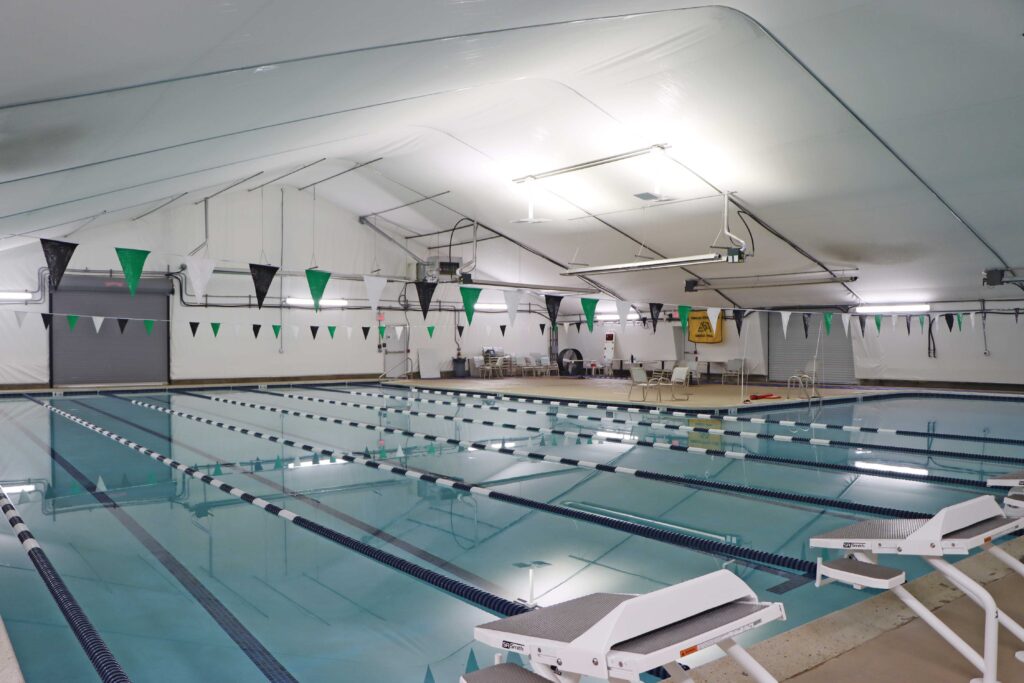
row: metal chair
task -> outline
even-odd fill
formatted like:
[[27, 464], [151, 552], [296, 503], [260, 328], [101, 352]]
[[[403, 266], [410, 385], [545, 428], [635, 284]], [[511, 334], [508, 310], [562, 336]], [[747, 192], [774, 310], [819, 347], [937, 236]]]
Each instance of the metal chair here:
[[553, 375], [557, 376], [559, 372], [557, 363], [552, 363], [550, 356], [541, 356], [539, 367], [539, 372], [549, 376]]
[[743, 359], [731, 359], [727, 361], [721, 376], [721, 381], [723, 385], [728, 377], [735, 377], [738, 382], [742, 378], [744, 362]]
[[662, 400], [661, 389], [668, 383], [661, 379], [650, 377], [644, 368], [636, 366], [630, 367], [630, 386], [627, 396], [627, 400], [633, 401], [632, 394], [635, 389], [640, 388], [641, 392], [641, 400], [647, 401], [648, 390], [656, 389], [658, 393], [658, 400]]

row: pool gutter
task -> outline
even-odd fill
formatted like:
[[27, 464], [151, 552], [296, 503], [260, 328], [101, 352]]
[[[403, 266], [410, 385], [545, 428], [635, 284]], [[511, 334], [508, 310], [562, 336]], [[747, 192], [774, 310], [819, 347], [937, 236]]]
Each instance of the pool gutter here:
[[25, 683], [16, 655], [3, 623], [2, 619], [0, 619], [0, 679], [6, 683]]

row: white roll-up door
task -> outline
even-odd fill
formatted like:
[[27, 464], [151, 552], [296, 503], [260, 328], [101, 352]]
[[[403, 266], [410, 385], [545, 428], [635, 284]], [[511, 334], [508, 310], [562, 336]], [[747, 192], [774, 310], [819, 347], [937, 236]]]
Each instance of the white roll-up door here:
[[[801, 314], [794, 311], [789, 321], [787, 336], [783, 336], [781, 317], [778, 313], [769, 313], [769, 347], [768, 352], [770, 380], [785, 382], [790, 376], [805, 369], [817, 353], [823, 369], [823, 376], [819, 382], [825, 384], [856, 384], [851, 338], [845, 334], [839, 313], [834, 314], [830, 336], [825, 333], [822, 314], [812, 313], [808, 327], [808, 334], [805, 339]], [[852, 329], [857, 324], [855, 316], [851, 323], [851, 334], [859, 334]]]

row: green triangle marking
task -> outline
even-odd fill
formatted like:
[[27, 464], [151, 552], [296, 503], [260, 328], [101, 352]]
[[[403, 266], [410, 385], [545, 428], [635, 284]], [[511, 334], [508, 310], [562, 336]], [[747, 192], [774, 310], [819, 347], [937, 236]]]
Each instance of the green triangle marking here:
[[272, 327], [274, 334], [275, 338], [278, 338], [282, 327], [280, 324], [273, 324]]
[[925, 316], [923, 315], [919, 315], [918, 317], [920, 328], [922, 333], [924, 332], [925, 324]]
[[432, 338], [435, 330], [435, 326], [430, 324], [427, 328], [428, 334], [430, 338]]
[[588, 331], [593, 332], [594, 321], [596, 308], [598, 301], [597, 299], [587, 298], [581, 298], [580, 301], [585, 315]]
[[478, 288], [462, 286], [460, 290], [467, 319], [467, 324], [471, 325], [473, 318], [476, 304], [482, 290]]
[[881, 326], [882, 322], [882, 317], [879, 313], [874, 316], [874, 320], [877, 332], [880, 333]]
[[213, 475], [216, 476], [221, 476], [223, 473], [222, 468], [220, 463], [216, 463], [213, 471]]
[[382, 459], [386, 458], [387, 454], [386, 450], [382, 445], [379, 450], [378, 456]]
[[147, 335], [151, 335], [154, 327], [155, 321], [147, 319], [143, 321], [145, 326], [146, 332]]
[[437, 454], [436, 453], [436, 448], [434, 443], [430, 443], [427, 448], [427, 453], [431, 455]]
[[475, 653], [471, 647], [469, 653], [466, 666], [465, 673], [471, 673], [479, 670], [479, 666], [476, 658]]
[[255, 472], [263, 471], [263, 468], [261, 460], [258, 457], [254, 465], [253, 470]]
[[824, 312], [823, 315], [824, 324], [826, 331], [826, 336], [830, 335], [832, 323], [833, 313], [831, 312]]
[[115, 250], [121, 265], [130, 294], [134, 296], [143, 271], [144, 264], [150, 252], [146, 250], [131, 249], [117, 247]]
[[279, 470], [283, 469], [283, 464], [282, 459], [279, 455], [275, 458], [274, 465], [274, 470]]
[[331, 338], [333, 339], [335, 335], [336, 327], [337, 326], [328, 326], [328, 330]]
[[957, 313], [956, 314], [956, 319], [959, 332], [960, 331], [962, 331], [963, 327], [963, 314], [959, 312]]
[[219, 330], [221, 326], [221, 323], [217, 322], [212, 322], [210, 323], [214, 336], [216, 337], [218, 336]]
[[384, 338], [386, 330], [386, 326], [381, 324], [378, 328], [380, 338]]
[[79, 317], [78, 315], [67, 315], [66, 317], [68, 326], [70, 331], [74, 331], [75, 327], [77, 324]]
[[331, 275], [329, 272], [319, 270], [314, 268], [310, 268], [305, 271], [307, 281], [314, 304], [314, 310], [319, 311], [319, 304]]
[[689, 315], [692, 309], [688, 306], [681, 305], [677, 307], [682, 330], [686, 331], [688, 327], [688, 323]]

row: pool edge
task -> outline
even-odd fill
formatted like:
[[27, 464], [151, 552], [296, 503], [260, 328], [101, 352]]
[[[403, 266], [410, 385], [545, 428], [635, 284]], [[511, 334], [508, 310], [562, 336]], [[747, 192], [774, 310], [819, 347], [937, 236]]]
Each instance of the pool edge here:
[[25, 681], [14, 649], [1, 617], [0, 620], [0, 679], [8, 683], [25, 683]]

